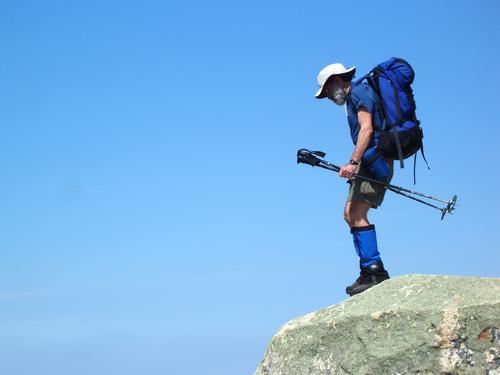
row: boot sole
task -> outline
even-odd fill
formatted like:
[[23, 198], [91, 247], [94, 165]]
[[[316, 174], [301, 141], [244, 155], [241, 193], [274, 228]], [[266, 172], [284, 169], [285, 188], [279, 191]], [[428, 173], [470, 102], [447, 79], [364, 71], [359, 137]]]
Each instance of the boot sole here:
[[346, 288], [346, 294], [348, 294], [351, 296], [361, 293], [370, 288], [383, 282], [388, 279], [386, 279], [379, 282], [372, 284], [363, 284], [355, 288], [351, 288], [353, 289]]

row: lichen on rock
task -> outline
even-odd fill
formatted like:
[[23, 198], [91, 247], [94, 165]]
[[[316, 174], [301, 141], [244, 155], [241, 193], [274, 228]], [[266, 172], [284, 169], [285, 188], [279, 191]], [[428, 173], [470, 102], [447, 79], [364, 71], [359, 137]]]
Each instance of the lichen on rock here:
[[408, 275], [393, 278], [343, 302], [300, 317], [285, 324], [272, 339], [261, 363], [254, 375], [387, 375], [420, 375], [437, 374], [444, 375], [479, 374], [500, 375], [500, 279], [492, 278], [417, 275]]

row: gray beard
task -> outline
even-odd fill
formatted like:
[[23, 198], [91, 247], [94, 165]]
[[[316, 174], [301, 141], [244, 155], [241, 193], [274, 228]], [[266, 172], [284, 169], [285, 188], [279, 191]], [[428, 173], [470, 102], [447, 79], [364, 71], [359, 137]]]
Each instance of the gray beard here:
[[347, 97], [347, 90], [344, 88], [339, 88], [333, 92], [333, 95], [331, 99], [334, 103], [340, 106], [344, 105], [346, 101]]

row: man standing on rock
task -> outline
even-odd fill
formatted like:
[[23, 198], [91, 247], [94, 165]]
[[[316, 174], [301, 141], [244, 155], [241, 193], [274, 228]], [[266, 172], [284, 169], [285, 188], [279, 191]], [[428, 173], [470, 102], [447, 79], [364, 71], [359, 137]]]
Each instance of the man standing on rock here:
[[382, 203], [386, 189], [382, 185], [358, 179], [352, 177], [354, 173], [374, 179], [373, 170], [374, 162], [386, 170], [387, 179], [383, 182], [390, 182], [393, 171], [393, 161], [376, 155], [366, 158], [370, 150], [376, 150], [377, 131], [383, 127], [383, 116], [376, 96], [372, 88], [366, 83], [355, 83], [351, 81], [354, 76], [356, 68], [352, 67], [348, 69], [339, 63], [329, 65], [322, 69], [318, 75], [317, 80], [320, 87], [315, 97], [321, 99], [326, 97], [339, 106], [345, 106], [346, 114], [352, 140], [355, 146], [349, 162], [340, 168], [339, 176], [349, 179], [350, 186], [344, 212], [344, 217], [350, 228], [353, 238], [355, 250], [360, 259], [360, 275], [354, 283], [346, 288], [346, 293], [351, 296], [360, 293], [373, 286], [389, 278], [389, 274], [384, 268], [377, 245], [375, 226], [369, 223], [367, 216], [369, 208], [378, 208]]

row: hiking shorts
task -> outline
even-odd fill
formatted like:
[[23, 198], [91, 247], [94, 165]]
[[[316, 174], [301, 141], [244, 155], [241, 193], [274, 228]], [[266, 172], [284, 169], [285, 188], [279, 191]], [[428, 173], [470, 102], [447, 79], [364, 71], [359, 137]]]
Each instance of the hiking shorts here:
[[[375, 183], [354, 178], [349, 181], [350, 185], [347, 198], [347, 202], [352, 201], [365, 201], [371, 204], [371, 208], [378, 208], [382, 203], [387, 189], [380, 184]], [[358, 167], [355, 173], [365, 177], [374, 178], [367, 168], [361, 163]], [[391, 181], [393, 174], [393, 160], [385, 159], [390, 169], [389, 182]]]

